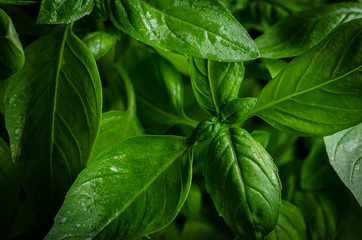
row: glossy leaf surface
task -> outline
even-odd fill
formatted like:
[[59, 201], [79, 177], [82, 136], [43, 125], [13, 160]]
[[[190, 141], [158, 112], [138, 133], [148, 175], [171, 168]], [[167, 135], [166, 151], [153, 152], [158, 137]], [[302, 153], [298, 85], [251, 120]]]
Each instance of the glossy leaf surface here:
[[16, 168], [15, 164], [12, 162], [10, 149], [6, 142], [0, 137], [0, 197], [0, 235], [1, 239], [6, 239], [7, 234], [10, 230], [12, 224], [15, 217], [15, 213], [17, 209], [20, 196], [20, 177]]
[[263, 59], [264, 64], [265, 62], [266, 67], [268, 70], [272, 78], [273, 78], [283, 70], [288, 64], [288, 62], [282, 60], [276, 59]]
[[278, 171], [271, 158], [264, 148], [250, 136], [248, 132], [240, 128], [234, 127], [222, 131], [214, 138], [210, 145], [208, 158], [204, 166], [204, 172], [206, 188], [211, 197], [218, 212], [233, 231], [243, 239], [261, 239], [267, 234], [273, 230], [277, 222], [279, 209], [281, 202], [280, 196], [281, 192], [281, 185], [278, 175]]
[[250, 133], [253, 138], [258, 142], [266, 149], [269, 143], [270, 137], [270, 133], [268, 131], [262, 130], [255, 130]]
[[20, 69], [21, 69], [25, 61], [23, 49], [12, 21], [8, 15], [1, 9], [0, 10], [0, 69], [0, 81], [7, 78]]
[[161, 56], [165, 58], [174, 65], [177, 70], [181, 73], [187, 76], [190, 76], [190, 71], [188, 57], [184, 55], [177, 54], [159, 49], [155, 49]]
[[257, 100], [256, 98], [237, 98], [228, 103], [224, 106], [222, 107], [221, 112], [222, 121], [228, 124], [240, 124], [244, 122], [247, 118], [249, 114], [252, 110], [256, 104]]
[[362, 83], [362, 60], [361, 56], [362, 52], [362, 19], [357, 19], [340, 26], [314, 48], [291, 61], [286, 68], [267, 84], [258, 97], [258, 101], [253, 112], [277, 129], [293, 134], [305, 136], [325, 136], [355, 125], [362, 121], [362, 91], [361, 87]]
[[45, 239], [120, 239], [124, 240], [137, 239], [165, 227], [174, 219], [186, 200], [191, 183], [191, 167], [192, 161], [188, 155], [186, 138], [174, 136], [141, 136], [126, 140], [107, 153], [101, 156], [98, 160], [93, 162], [80, 174], [70, 190], [62, 207], [55, 219], [55, 224]]
[[188, 55], [198, 57], [224, 61], [238, 61], [255, 59], [259, 57], [259, 53], [253, 41], [247, 32], [231, 14], [231, 13], [216, 0], [170, 0], [166, 1], [150, 0], [127, 0], [123, 1], [109, 0], [105, 0], [109, 18], [117, 28], [137, 39], [155, 47]]
[[302, 214], [299, 208], [287, 201], [283, 201], [279, 213], [278, 221], [276, 227], [264, 240], [306, 240], [307, 238], [306, 229], [306, 225]]
[[218, 118], [214, 116], [211, 117], [202, 121], [197, 125], [192, 134], [190, 140], [191, 144], [194, 145], [213, 139], [219, 132], [222, 128], [222, 126], [220, 122], [219, 124]]
[[105, 55], [115, 44], [117, 40], [117, 36], [104, 32], [99, 31], [97, 32], [93, 32], [87, 35], [83, 38], [83, 42], [87, 45], [95, 59], [96, 60]]
[[67, 191], [79, 173], [85, 166], [92, 151], [94, 142], [98, 132], [101, 115], [102, 100], [100, 79], [94, 59], [88, 49], [71, 31], [67, 25], [31, 43], [25, 50], [26, 62], [23, 68], [9, 79], [5, 99], [6, 124], [9, 134], [13, 159], [19, 166], [23, 179], [23, 183], [27, 196], [37, 212], [45, 215], [43, 219], [52, 218], [60, 205]]
[[238, 96], [240, 86], [244, 76], [245, 69], [242, 62], [235, 62], [229, 63], [219, 62], [198, 58], [190, 58], [190, 69], [192, 87], [196, 98], [200, 106], [211, 115], [219, 115], [221, 106], [234, 99]]
[[180, 75], [173, 65], [157, 54], [143, 48], [134, 48], [125, 55], [124, 65], [132, 81], [137, 98], [137, 111], [142, 124], [146, 130], [157, 133], [162, 133], [166, 131], [175, 124], [185, 124], [194, 127], [198, 124], [192, 121], [187, 118], [183, 109], [184, 95], [184, 89], [182, 79]]
[[362, 154], [362, 124], [358, 125], [353, 127], [342, 131], [330, 136], [324, 138], [329, 159], [330, 163], [336, 172], [343, 182], [351, 191], [357, 200], [362, 207], [362, 168], [361, 164]]
[[94, 0], [87, 0], [83, 1], [79, 0], [59, 0], [61, 1], [53, 0], [42, 0], [41, 3], [39, 13], [37, 19], [37, 24], [58, 24], [75, 22], [77, 20], [91, 13], [94, 4]]
[[362, 4], [349, 2], [351, 3], [344, 3], [315, 8], [311, 10], [310, 9], [290, 16], [284, 19], [269, 29], [262, 35], [255, 40], [263, 58], [284, 58], [297, 56], [311, 48], [319, 42], [340, 24], [362, 17]]

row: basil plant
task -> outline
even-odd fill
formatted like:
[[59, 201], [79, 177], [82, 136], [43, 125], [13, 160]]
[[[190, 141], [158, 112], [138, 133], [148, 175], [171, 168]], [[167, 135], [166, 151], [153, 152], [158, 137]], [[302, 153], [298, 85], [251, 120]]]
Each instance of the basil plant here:
[[135, 240], [140, 239], [169, 240], [359, 240], [362, 234], [362, 77], [362, 1], [306, 0], [70, 0], [0, 0], [0, 238], [12, 240], [23, 239], [67, 240]]

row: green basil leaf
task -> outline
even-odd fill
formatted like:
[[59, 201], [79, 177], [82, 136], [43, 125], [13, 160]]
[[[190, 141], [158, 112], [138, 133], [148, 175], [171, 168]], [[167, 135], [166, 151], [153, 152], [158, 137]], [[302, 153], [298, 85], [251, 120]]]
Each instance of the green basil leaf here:
[[37, 20], [37, 24], [58, 24], [75, 22], [77, 20], [91, 13], [93, 9], [94, 4], [94, 0], [87, 0], [83, 1], [79, 0], [59, 0], [61, 1], [53, 0], [42, 0], [41, 3]]
[[240, 128], [235, 127], [227, 129], [227, 127], [217, 135], [210, 144], [208, 158], [205, 163], [203, 171], [205, 178], [206, 188], [212, 199], [218, 212], [233, 231], [243, 239], [263, 239], [263, 237], [273, 230], [277, 222], [279, 209], [281, 202], [281, 186], [277, 169], [270, 156], [263, 147], [250, 136], [248, 132]]
[[361, 162], [362, 156], [362, 122], [361, 124], [337, 133], [331, 136], [325, 137], [324, 139], [330, 163], [336, 172], [343, 182], [351, 191], [357, 200], [362, 207], [362, 184], [361, 186], [362, 172]]
[[249, 2], [246, 8], [241, 11], [236, 13], [236, 17], [240, 22], [244, 26], [248, 29], [248, 28], [252, 28], [257, 30], [263, 32], [268, 29], [273, 25], [281, 20], [290, 14], [290, 11], [282, 4], [277, 1], [263, 0], [253, 0]]
[[192, 159], [188, 157], [187, 138], [174, 136], [141, 136], [128, 139], [118, 145], [112, 150], [87, 166], [85, 170], [81, 172], [66, 196], [66, 200], [55, 219], [55, 224], [45, 239], [67, 239], [71, 238], [82, 239], [137, 239], [167, 226], [176, 216], [186, 200], [191, 183], [192, 168], [191, 170]]
[[327, 240], [334, 239], [337, 231], [337, 213], [335, 207], [327, 195], [322, 194], [318, 193], [306, 192], [297, 191], [295, 194], [294, 201], [301, 211], [304, 217], [307, 227], [308, 235], [308, 239], [313, 240]]
[[18, 172], [14, 163], [12, 162], [10, 149], [6, 142], [0, 137], [0, 197], [0, 237], [3, 239], [7, 239], [6, 237], [12, 225], [15, 218], [15, 213], [17, 209], [20, 196], [20, 178]]
[[221, 123], [219, 123], [218, 118], [214, 116], [200, 122], [194, 130], [191, 136], [190, 141], [191, 145], [195, 145], [212, 139], [218, 134], [222, 127]]
[[251, 132], [250, 135], [266, 149], [269, 143], [270, 137], [270, 133], [268, 131], [262, 130], [255, 130]]
[[118, 38], [118, 37], [113, 34], [97, 31], [98, 32], [93, 32], [87, 35], [83, 38], [83, 42], [87, 45], [95, 59], [96, 60], [103, 56], [115, 45]]
[[95, 143], [93, 152], [89, 162], [95, 159], [104, 153], [110, 150], [127, 138], [143, 134], [143, 130], [141, 125], [135, 113], [135, 112], [129, 110], [125, 111], [113, 111], [107, 112], [102, 115], [102, 119], [98, 136]]
[[188, 57], [184, 55], [177, 54], [159, 49], [156, 48], [156, 50], [161, 56], [165, 58], [174, 65], [175, 68], [181, 73], [187, 76], [190, 76], [190, 70], [189, 66]]
[[223, 122], [227, 123], [228, 124], [241, 124], [245, 121], [257, 102], [257, 98], [237, 98], [228, 103], [221, 108], [221, 110], [220, 114]]
[[300, 181], [300, 187], [305, 190], [320, 190], [325, 188], [334, 186], [336, 183], [336, 179], [338, 179], [333, 170], [333, 169], [329, 163], [324, 143], [322, 139], [316, 139], [313, 143], [312, 148], [307, 158], [303, 162], [301, 170]]
[[0, 58], [0, 80], [6, 79], [23, 67], [24, 61], [25, 61], [23, 49], [12, 21], [10, 17], [0, 8], [0, 53], [1, 51]]
[[245, 69], [242, 62], [228, 62], [228, 63], [209, 60], [198, 58], [190, 58], [190, 69], [192, 87], [196, 98], [200, 106], [211, 115], [219, 115], [221, 106], [234, 99], [238, 96], [240, 86], [244, 77]]
[[284, 58], [297, 56], [311, 48], [319, 42], [340, 24], [362, 17], [362, 4], [349, 2], [351, 3], [343, 3], [320, 7], [297, 13], [286, 18], [279, 22], [255, 40], [263, 58]]
[[276, 59], [263, 59], [264, 64], [265, 62], [266, 67], [268, 70], [272, 78], [273, 78], [280, 72], [288, 65], [288, 62], [282, 60]]
[[279, 213], [278, 221], [276, 227], [264, 240], [306, 240], [307, 238], [306, 225], [302, 214], [299, 208], [287, 201], [283, 201]]
[[238, 61], [255, 59], [259, 57], [259, 53], [253, 41], [247, 32], [231, 14], [231, 13], [216, 0], [164, 0], [160, 1], [152, 0], [128, 0], [124, 1], [108, 0], [106, 1], [109, 18], [117, 28], [137, 39], [155, 47], [176, 52], [187, 55], [221, 61]]
[[258, 97], [258, 101], [253, 112], [277, 129], [293, 134], [304, 136], [326, 136], [355, 125], [362, 121], [362, 96], [361, 92], [362, 76], [362, 60], [360, 56], [362, 52], [362, 31], [362, 19], [356, 19], [340, 26], [315, 47], [304, 54], [291, 61], [286, 68], [266, 85]]
[[183, 109], [183, 91], [184, 91], [182, 79], [180, 75], [173, 65], [157, 54], [143, 48], [133, 48], [128, 51], [124, 57], [124, 65], [132, 81], [137, 98], [137, 112], [142, 124], [147, 131], [155, 133], [164, 133], [171, 127], [176, 124], [184, 124], [192, 127], [196, 127], [197, 123], [186, 116]]
[[99, 127], [102, 105], [101, 84], [95, 61], [88, 49], [72, 32], [67, 25], [51, 33], [40, 38], [28, 46], [25, 50], [26, 61], [24, 67], [10, 78], [7, 86], [5, 100], [6, 124], [9, 134], [13, 158], [19, 166], [23, 179], [23, 184], [27, 197], [39, 215], [44, 215], [41, 219], [45, 221], [51, 220], [61, 204], [67, 191], [79, 173], [85, 166], [91, 153]]

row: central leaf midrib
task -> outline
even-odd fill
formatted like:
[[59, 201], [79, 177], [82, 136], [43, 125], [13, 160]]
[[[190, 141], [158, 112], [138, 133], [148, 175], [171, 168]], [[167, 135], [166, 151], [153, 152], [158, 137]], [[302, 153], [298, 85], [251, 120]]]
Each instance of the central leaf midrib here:
[[256, 227], [253, 219], [251, 214], [250, 201], [248, 197], [247, 196], [246, 190], [247, 186], [243, 178], [242, 173], [241, 167], [239, 165], [236, 149], [232, 140], [230, 129], [226, 129], [226, 133], [229, 141], [231, 142], [230, 146], [234, 156], [235, 156], [236, 159], [232, 162], [234, 162], [233, 165], [236, 166], [238, 176], [243, 186], [244, 191], [242, 191], [243, 195], [244, 198], [247, 204], [246, 205], [248, 212], [248, 217], [255, 231], [256, 229]]
[[64, 48], [68, 34], [69, 29], [69, 25], [68, 24], [65, 28], [59, 51], [58, 61], [57, 66], [55, 80], [54, 78], [55, 83], [54, 88], [53, 109], [51, 120], [52, 121], [51, 128], [51, 134], [50, 155], [50, 167], [51, 195], [51, 199], [53, 199], [54, 195], [54, 179], [53, 172], [53, 152], [55, 141], [54, 143], [55, 122], [56, 113], [57, 105], [57, 100], [58, 86], [61, 67], [61, 66], [63, 62], [63, 58]]
[[279, 103], [290, 99], [291, 98], [304, 94], [317, 89], [324, 86], [332, 83], [356, 71], [360, 68], [360, 66], [356, 68], [334, 79], [332, 79], [323, 83], [302, 91], [291, 94], [287, 96], [274, 101], [269, 102], [269, 103], [262, 106], [258, 108], [255, 108], [250, 114], [250, 116], [256, 114], [256, 113], [272, 107], [275, 105], [279, 104]]
[[166, 164], [165, 164], [163, 168], [159, 169], [161, 170], [157, 172], [154, 177], [150, 179], [150, 180], [141, 190], [136, 193], [132, 199], [128, 201], [126, 205], [115, 214], [107, 223], [98, 230], [93, 237], [95, 237], [100, 233], [110, 224], [124, 212], [136, 199], [154, 183], [162, 173], [164, 173], [177, 159], [186, 151], [187, 147], [185, 147], [181, 150], [179, 150], [179, 153], [171, 160]]

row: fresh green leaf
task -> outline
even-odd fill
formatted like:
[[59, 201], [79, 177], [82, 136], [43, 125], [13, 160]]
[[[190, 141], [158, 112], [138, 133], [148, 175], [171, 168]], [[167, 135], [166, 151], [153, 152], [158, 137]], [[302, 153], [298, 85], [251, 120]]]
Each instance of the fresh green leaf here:
[[266, 85], [258, 97], [258, 101], [252, 113], [259, 116], [275, 128], [293, 134], [304, 136], [325, 136], [355, 125], [362, 121], [362, 96], [361, 92], [362, 76], [362, 71], [358, 70], [362, 67], [362, 44], [362, 19], [357, 19], [341, 25], [316, 46], [304, 54], [291, 61], [286, 68]]
[[93, 9], [94, 4], [94, 0], [87, 0], [83, 1], [79, 0], [59, 0], [61, 1], [53, 0], [42, 0], [41, 3], [39, 13], [37, 19], [37, 24], [59, 24], [75, 22], [77, 20], [91, 13]]
[[213, 116], [209, 118], [200, 122], [196, 127], [191, 136], [190, 140], [190, 144], [195, 145], [212, 139], [218, 134], [222, 127], [221, 122], [220, 124], [217, 118], [218, 117]]
[[27, 197], [39, 215], [43, 215], [42, 221], [49, 221], [59, 208], [67, 191], [79, 173], [85, 166], [92, 151], [94, 142], [98, 132], [101, 115], [102, 104], [101, 85], [95, 61], [88, 49], [71, 31], [68, 26], [64, 26], [30, 44], [25, 50], [26, 62], [23, 68], [8, 80], [5, 99], [6, 126], [9, 133], [13, 159], [19, 166], [23, 179], [23, 184]]
[[327, 195], [322, 194], [318, 193], [306, 192], [297, 191], [294, 199], [296, 206], [298, 206], [302, 213], [304, 217], [307, 227], [308, 235], [308, 239], [313, 240], [327, 240], [334, 239], [337, 231], [337, 213], [335, 207]]
[[83, 42], [87, 45], [95, 59], [96, 60], [103, 56], [115, 45], [118, 38], [116, 35], [107, 33], [106, 32], [96, 31], [98, 32], [93, 32], [87, 35], [83, 38]]
[[156, 48], [156, 50], [161, 56], [165, 58], [174, 65], [175, 68], [181, 73], [187, 76], [190, 76], [190, 71], [189, 66], [188, 57], [184, 55], [177, 54], [159, 49]]
[[228, 62], [230, 63], [219, 62], [197, 58], [190, 58], [190, 66], [191, 82], [194, 93], [197, 100], [202, 109], [203, 109], [211, 115], [219, 115], [221, 106], [234, 99], [238, 96], [240, 86], [244, 76], [245, 69], [242, 62]]
[[257, 100], [256, 98], [238, 98], [229, 102], [221, 108], [220, 114], [223, 122], [229, 124], [241, 124], [246, 120], [247, 120], [248, 115], [252, 110], [256, 104]]
[[313, 143], [312, 148], [308, 156], [304, 161], [302, 165], [300, 179], [300, 187], [305, 190], [320, 190], [329, 187], [331, 187], [336, 184], [336, 176], [333, 170], [328, 161], [328, 157], [326, 151], [324, 143], [322, 139], [316, 139]]
[[11, 160], [11, 153], [9, 147], [5, 141], [0, 137], [0, 197], [0, 235], [1, 239], [5, 239], [15, 218], [14, 212], [16, 212], [20, 196], [20, 178], [17, 170], [15, 164]]
[[139, 48], [140, 49], [133, 48], [124, 56], [124, 65], [132, 80], [137, 98], [137, 112], [142, 124], [146, 130], [156, 133], [163, 133], [176, 124], [183, 124], [194, 127], [198, 124], [187, 117], [184, 112], [183, 107], [183, 83], [180, 75], [173, 65], [157, 54], [152, 52], [147, 49]]
[[282, 60], [276, 59], [263, 59], [264, 64], [265, 62], [266, 67], [268, 70], [272, 78], [273, 78], [280, 72], [288, 65], [288, 63]]
[[313, 9], [309, 9], [303, 12], [299, 12], [286, 18], [279, 22], [255, 40], [263, 58], [284, 58], [297, 56], [311, 48], [321, 41], [325, 37], [335, 28], [341, 24], [362, 17], [362, 4], [350, 2], [318, 7]]
[[137, 39], [155, 47], [176, 52], [187, 55], [215, 60], [228, 61], [238, 61], [255, 59], [259, 57], [259, 52], [250, 36], [246, 31], [227, 9], [222, 6], [217, 0], [170, 0], [166, 1], [146, 0], [129, 0], [123, 1], [107, 0], [106, 5], [109, 18], [117, 28]]
[[264, 148], [250, 136], [248, 132], [240, 128], [235, 127], [231, 128], [226, 128], [215, 137], [209, 147], [209, 155], [204, 167], [204, 172], [206, 188], [212, 199], [218, 212], [233, 231], [243, 239], [263, 239], [263, 237], [273, 230], [277, 222], [279, 209], [281, 202], [280, 196], [281, 192], [281, 185], [278, 175], [278, 171], [271, 158]]
[[116, 146], [115, 148], [87, 166], [81, 173], [67, 194], [65, 202], [55, 219], [55, 224], [45, 239], [120, 239], [124, 240], [140, 238], [163, 228], [174, 219], [186, 200], [191, 183], [191, 168], [192, 160], [188, 155], [186, 138], [174, 136], [142, 136], [129, 139]]
[[270, 133], [268, 131], [262, 130], [255, 130], [249, 134], [266, 149], [269, 143], [270, 137]]
[[21, 69], [25, 61], [23, 49], [12, 21], [10, 17], [0, 8], [0, 53], [1, 51], [0, 58], [0, 80], [6, 79], [16, 72]]
[[279, 213], [278, 221], [276, 227], [264, 240], [307, 240], [306, 229], [306, 225], [302, 214], [299, 208], [287, 201], [283, 201]]
[[351, 191], [357, 200], [362, 207], [362, 184], [361, 186], [362, 176], [361, 164], [362, 154], [362, 123], [358, 125], [348, 129], [342, 131], [330, 136], [324, 138], [329, 159], [330, 163], [336, 172], [343, 182]]

